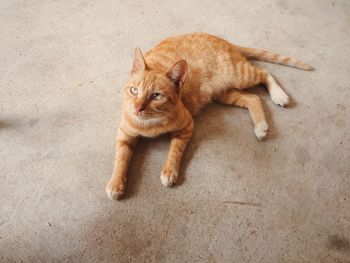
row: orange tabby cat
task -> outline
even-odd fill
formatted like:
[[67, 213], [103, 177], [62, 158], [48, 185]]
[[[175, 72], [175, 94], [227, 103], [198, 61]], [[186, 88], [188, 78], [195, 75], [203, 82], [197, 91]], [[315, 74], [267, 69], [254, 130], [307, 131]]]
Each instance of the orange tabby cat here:
[[194, 33], [166, 39], [146, 53], [144, 57], [138, 47], [135, 52], [130, 78], [126, 84], [122, 115], [116, 143], [116, 157], [113, 175], [106, 187], [106, 192], [111, 199], [118, 199], [125, 191], [127, 169], [139, 136], [154, 137], [164, 133], [170, 133], [171, 138], [170, 149], [161, 173], [160, 179], [164, 186], [170, 186], [177, 181], [179, 174], [181, 157], [191, 137], [193, 129], [193, 116], [211, 101], [248, 108], [255, 126], [254, 131], [257, 138], [262, 139], [266, 136], [268, 128], [261, 101], [258, 96], [244, 92], [243, 90], [261, 83], [265, 84], [273, 102], [278, 105], [283, 106], [287, 105], [289, 101], [288, 96], [281, 88], [267, 71], [255, 65], [250, 64], [247, 59], [252, 59], [282, 64], [306, 70], [312, 70], [312, 68], [300, 61], [290, 57], [278, 55], [267, 51], [236, 46], [221, 38], [204, 33]]

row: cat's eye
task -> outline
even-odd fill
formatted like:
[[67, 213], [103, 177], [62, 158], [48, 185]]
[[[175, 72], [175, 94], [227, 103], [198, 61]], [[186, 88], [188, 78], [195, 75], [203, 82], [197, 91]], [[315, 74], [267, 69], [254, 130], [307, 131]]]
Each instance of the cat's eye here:
[[162, 98], [162, 94], [158, 93], [153, 93], [151, 96], [152, 99], [155, 100], [160, 100], [158, 99]]
[[136, 95], [138, 94], [138, 89], [135, 87], [131, 87], [130, 90], [131, 94]]

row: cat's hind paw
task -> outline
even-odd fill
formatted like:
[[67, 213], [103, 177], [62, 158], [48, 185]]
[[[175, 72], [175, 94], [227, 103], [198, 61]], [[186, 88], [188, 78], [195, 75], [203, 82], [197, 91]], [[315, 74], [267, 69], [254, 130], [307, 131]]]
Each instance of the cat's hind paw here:
[[169, 187], [176, 183], [176, 182], [178, 178], [178, 172], [174, 171], [162, 171], [161, 176], [160, 175], [161, 182], [163, 186]]
[[273, 102], [277, 105], [284, 107], [288, 105], [289, 103], [289, 98], [287, 94], [280, 88], [281, 89], [273, 89], [270, 94], [271, 94], [271, 98]]
[[115, 183], [111, 182], [109, 182], [106, 187], [105, 190], [107, 194], [108, 197], [112, 200], [116, 200], [120, 199], [120, 197], [124, 194], [125, 190], [125, 189], [124, 185], [116, 185]]
[[266, 137], [268, 129], [269, 128], [267, 123], [265, 121], [263, 122], [257, 123], [257, 125], [256, 125], [254, 130], [256, 137], [260, 140], [264, 139]]
[[288, 105], [289, 103], [289, 97], [277, 83], [274, 78], [270, 75], [269, 75], [267, 80], [268, 82], [268, 89], [272, 100], [275, 104], [283, 107]]

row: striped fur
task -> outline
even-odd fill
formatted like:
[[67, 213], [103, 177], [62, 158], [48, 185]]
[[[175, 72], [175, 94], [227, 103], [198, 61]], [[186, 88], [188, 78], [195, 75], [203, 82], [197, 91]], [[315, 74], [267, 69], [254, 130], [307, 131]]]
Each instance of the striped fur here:
[[288, 66], [304, 70], [309, 71], [313, 70], [313, 67], [293, 57], [281, 55], [265, 50], [243, 47], [237, 47], [238, 49], [247, 59], [267, 62], [279, 64]]
[[247, 93], [246, 89], [263, 83], [269, 92], [274, 103], [281, 106], [287, 105], [289, 101], [288, 96], [266, 70], [250, 63], [247, 59], [255, 59], [287, 65], [307, 70], [312, 68], [300, 61], [293, 58], [274, 54], [270, 52], [236, 46], [223, 39], [204, 33], [194, 33], [166, 39], [143, 55], [140, 49], [136, 49], [130, 77], [125, 86], [123, 108], [120, 126], [117, 137], [115, 166], [112, 177], [106, 187], [106, 192], [111, 199], [117, 199], [124, 194], [125, 190], [128, 167], [139, 136], [154, 137], [164, 133], [170, 133], [171, 139], [169, 152], [161, 173], [161, 183], [165, 186], [170, 186], [177, 182], [180, 169], [181, 158], [192, 135], [193, 129], [193, 116], [199, 113], [201, 109], [212, 101], [216, 101], [228, 105], [232, 105], [248, 109], [253, 120], [255, 136], [259, 139], [265, 138], [268, 128], [262, 104], [258, 96]]

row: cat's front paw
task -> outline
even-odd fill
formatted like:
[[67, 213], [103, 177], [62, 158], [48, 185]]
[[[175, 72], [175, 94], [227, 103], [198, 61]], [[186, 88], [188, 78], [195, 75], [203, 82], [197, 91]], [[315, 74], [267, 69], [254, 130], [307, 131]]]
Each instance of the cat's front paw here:
[[264, 121], [265, 122], [260, 122], [256, 124], [254, 131], [257, 138], [260, 140], [264, 139], [266, 137], [268, 129], [268, 124]]
[[105, 189], [106, 192], [108, 196], [111, 200], [117, 200], [124, 194], [125, 190], [125, 184], [122, 182], [117, 182], [113, 180], [111, 180], [107, 185]]
[[169, 187], [176, 183], [178, 178], [178, 172], [176, 170], [172, 170], [164, 169], [162, 172], [160, 177], [162, 185]]

